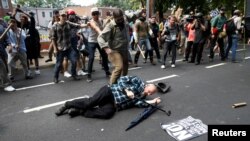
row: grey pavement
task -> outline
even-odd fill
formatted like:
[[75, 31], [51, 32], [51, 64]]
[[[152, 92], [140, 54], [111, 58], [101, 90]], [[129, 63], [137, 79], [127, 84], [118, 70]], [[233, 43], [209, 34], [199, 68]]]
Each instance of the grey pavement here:
[[[171, 86], [171, 91], [166, 94], [157, 94], [151, 97], [161, 97], [162, 101], [161, 105], [163, 109], [172, 111], [172, 116], [167, 116], [159, 111], [156, 112], [140, 124], [126, 132], [125, 130], [129, 124], [144, 109], [135, 108], [117, 112], [113, 118], [109, 120], [92, 119], [82, 117], [70, 118], [67, 116], [55, 117], [54, 112], [61, 106], [60, 102], [74, 98], [85, 96], [91, 96], [102, 86], [108, 83], [108, 79], [96, 60], [94, 67], [96, 71], [93, 75], [94, 82], [88, 84], [84, 75], [80, 81], [74, 81], [69, 78], [60, 77], [64, 82], [57, 84], [51, 84], [53, 76], [53, 67], [43, 67], [40, 75], [31, 80], [25, 80], [19, 76], [13, 85], [19, 90], [13, 93], [8, 93], [0, 90], [0, 121], [0, 140], [3, 141], [96, 141], [125, 141], [129, 140], [136, 141], [176, 141], [160, 128], [160, 124], [171, 122], [190, 116], [200, 119], [206, 124], [217, 124], [221, 125], [240, 124], [250, 124], [250, 114], [249, 105], [239, 108], [232, 108], [233, 103], [243, 102], [250, 103], [250, 99], [249, 95], [250, 89], [250, 51], [248, 46], [246, 53], [239, 51], [238, 56], [239, 63], [232, 63], [229, 61], [221, 62], [218, 56], [216, 56], [214, 62], [209, 62], [207, 55], [208, 50], [205, 50], [203, 62], [199, 66], [181, 61], [176, 62], [176, 68], [172, 68], [168, 64], [166, 69], [160, 69], [160, 64], [153, 66], [149, 63], [143, 64], [143, 60], [140, 59], [139, 66], [140, 68], [129, 71], [129, 75], [137, 75], [146, 81], [154, 81], [162, 77], [174, 76], [161, 81], [167, 81]], [[192, 141], [207, 141], [207, 133], [205, 135], [192, 139]], [[41, 65], [44, 61], [46, 58], [40, 59]], [[179, 55], [177, 61], [182, 59]], [[39, 110], [32, 110], [35, 108], [41, 109]], [[31, 110], [30, 112], [24, 112], [27, 110]]]

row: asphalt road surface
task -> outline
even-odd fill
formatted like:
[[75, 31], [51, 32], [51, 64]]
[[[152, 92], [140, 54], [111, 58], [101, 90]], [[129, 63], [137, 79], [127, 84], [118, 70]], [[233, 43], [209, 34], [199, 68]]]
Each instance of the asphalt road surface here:
[[[233, 103], [245, 102], [250, 104], [250, 72], [250, 53], [248, 46], [246, 52], [239, 47], [238, 55], [239, 63], [232, 63], [229, 61], [221, 62], [218, 56], [216, 56], [214, 62], [209, 62], [206, 49], [203, 58], [203, 62], [198, 66], [181, 61], [181, 56], [178, 56], [176, 68], [172, 68], [168, 64], [166, 69], [161, 69], [159, 62], [155, 67], [149, 63], [143, 64], [141, 59], [138, 68], [130, 68], [129, 75], [137, 75], [149, 82], [167, 81], [171, 86], [171, 91], [166, 94], [157, 94], [151, 97], [161, 97], [162, 101], [161, 105], [163, 109], [172, 111], [172, 116], [167, 116], [162, 112], [158, 111], [153, 114], [147, 119], [135, 127], [128, 131], [125, 130], [129, 124], [144, 109], [136, 108], [117, 112], [113, 118], [108, 120], [93, 119], [82, 117], [70, 118], [66, 115], [57, 118], [54, 113], [64, 102], [64, 101], [85, 96], [92, 96], [97, 90], [108, 82], [104, 72], [101, 68], [97, 61], [95, 61], [93, 79], [93, 83], [87, 83], [84, 75], [80, 81], [74, 81], [69, 78], [64, 78], [61, 74], [60, 78], [62, 82], [58, 84], [53, 84], [53, 67], [48, 67], [41, 69], [41, 75], [37, 76], [31, 80], [24, 80], [21, 70], [13, 85], [18, 90], [12, 93], [4, 92], [1, 88], [0, 93], [0, 141], [129, 141], [174, 141], [174, 139], [161, 129], [160, 123], [166, 123], [185, 118], [189, 116], [199, 119], [204, 123], [208, 125], [213, 124], [223, 125], [236, 124], [250, 124], [250, 117], [249, 119], [250, 112], [249, 105], [239, 108], [232, 108]], [[207, 134], [195, 138], [191, 140], [195, 141], [207, 141]]]

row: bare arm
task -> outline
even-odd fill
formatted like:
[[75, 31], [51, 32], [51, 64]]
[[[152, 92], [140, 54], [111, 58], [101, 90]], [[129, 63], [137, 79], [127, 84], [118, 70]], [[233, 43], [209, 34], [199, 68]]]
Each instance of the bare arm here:
[[155, 98], [151, 100], [146, 100], [147, 103], [152, 104], [159, 104], [161, 101], [160, 97], [156, 97], [158, 98]]
[[95, 21], [91, 21], [89, 24], [92, 29], [94, 29], [99, 35], [101, 33], [101, 29], [97, 26], [96, 25], [94, 22]]

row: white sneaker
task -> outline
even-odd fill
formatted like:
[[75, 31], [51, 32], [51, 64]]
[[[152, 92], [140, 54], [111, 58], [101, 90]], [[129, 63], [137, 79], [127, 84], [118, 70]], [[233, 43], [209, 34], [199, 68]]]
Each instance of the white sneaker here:
[[38, 75], [40, 75], [41, 74], [39, 69], [37, 70], [35, 70], [35, 74]]
[[164, 69], [166, 68], [165, 65], [161, 65], [161, 68]]
[[11, 92], [15, 91], [16, 89], [12, 86], [11, 85], [6, 87], [5, 86], [4, 91]]
[[174, 68], [175, 68], [175, 64], [172, 64], [171, 67]]
[[82, 75], [83, 76], [89, 74], [85, 72], [84, 72], [81, 70], [80, 69], [77, 73], [77, 75]]
[[64, 77], [67, 77], [68, 78], [72, 76], [68, 71], [65, 71], [64, 73]]

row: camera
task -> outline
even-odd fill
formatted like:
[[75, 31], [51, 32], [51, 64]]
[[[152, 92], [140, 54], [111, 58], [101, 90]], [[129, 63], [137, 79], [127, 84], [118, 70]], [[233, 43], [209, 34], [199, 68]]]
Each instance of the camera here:
[[192, 23], [194, 19], [193, 15], [192, 17], [190, 17], [186, 18], [186, 21], [190, 23]]

